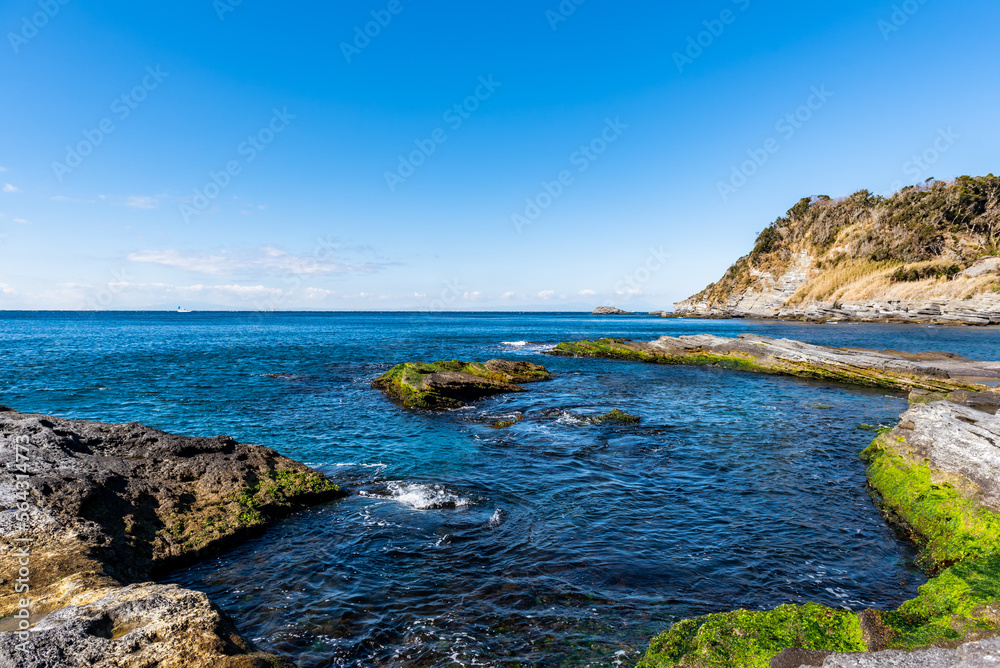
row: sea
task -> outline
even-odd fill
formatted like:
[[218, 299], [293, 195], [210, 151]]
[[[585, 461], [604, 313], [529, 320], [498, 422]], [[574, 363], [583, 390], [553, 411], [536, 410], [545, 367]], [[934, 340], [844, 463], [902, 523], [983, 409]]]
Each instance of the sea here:
[[[1000, 360], [1000, 337], [995, 329], [908, 325], [673, 319], [564, 313], [344, 313], [0, 312], [0, 402], [17, 410], [108, 422], [141, 422], [169, 432], [195, 436], [226, 434], [244, 442], [260, 443], [316, 468], [351, 492], [347, 498], [291, 516], [238, 547], [167, 575], [165, 581], [206, 592], [255, 643], [306, 667], [633, 666], [653, 637], [681, 618], [738, 608], [761, 609], [809, 600], [844, 609], [891, 608], [913, 596], [926, 577], [914, 566], [915, 548], [880, 516], [865, 489], [865, 469], [858, 456], [879, 427], [892, 426], [908, 404], [901, 393], [726, 370], [546, 356], [556, 342], [608, 336], [644, 340], [664, 335], [752, 333], [828, 345], [911, 351], [942, 350], [978, 359]], [[482, 361], [495, 358], [532, 361], [550, 368], [555, 380], [449, 412], [427, 413], [402, 408], [369, 385], [397, 362], [451, 359]], [[593, 423], [589, 418], [617, 408], [642, 418], [638, 424]], [[523, 415], [507, 429], [493, 429], [491, 423]]]

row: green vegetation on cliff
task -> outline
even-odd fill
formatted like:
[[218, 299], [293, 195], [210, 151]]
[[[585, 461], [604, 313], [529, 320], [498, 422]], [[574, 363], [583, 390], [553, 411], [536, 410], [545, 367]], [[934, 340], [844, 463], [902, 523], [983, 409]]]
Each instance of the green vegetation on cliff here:
[[[931, 181], [904, 189], [887, 198], [863, 190], [836, 200], [825, 196], [804, 198], [761, 232], [751, 252], [734, 263], [719, 280], [687, 301], [722, 308], [735, 295], [766, 288], [765, 281], [779, 277], [794, 267], [806, 273], [804, 281], [787, 303], [792, 306], [816, 301], [856, 300], [889, 296], [893, 285], [909, 286], [907, 296], [919, 297], [918, 282], [936, 294], [979, 258], [1000, 254], [1000, 178], [991, 174], [984, 177], [963, 176], [951, 181]], [[990, 293], [999, 276], [993, 271], [983, 275], [964, 278], [953, 286], [952, 297], [959, 298]]]

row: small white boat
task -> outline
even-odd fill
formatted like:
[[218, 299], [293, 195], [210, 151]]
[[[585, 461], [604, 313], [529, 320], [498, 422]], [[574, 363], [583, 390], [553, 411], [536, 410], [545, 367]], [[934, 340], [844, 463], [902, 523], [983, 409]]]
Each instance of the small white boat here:
[[176, 312], [179, 313], [191, 313], [191, 311], [180, 307], [179, 306]]

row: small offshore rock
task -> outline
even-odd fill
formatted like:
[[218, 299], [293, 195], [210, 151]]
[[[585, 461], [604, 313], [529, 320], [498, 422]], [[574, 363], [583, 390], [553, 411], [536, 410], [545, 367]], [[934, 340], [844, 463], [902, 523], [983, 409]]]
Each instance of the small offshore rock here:
[[545, 367], [525, 361], [494, 359], [484, 363], [453, 360], [428, 363], [400, 363], [373, 381], [372, 386], [407, 407], [428, 410], [438, 410], [459, 408], [471, 401], [498, 394], [522, 392], [526, 390], [520, 384], [550, 380], [553, 376]]

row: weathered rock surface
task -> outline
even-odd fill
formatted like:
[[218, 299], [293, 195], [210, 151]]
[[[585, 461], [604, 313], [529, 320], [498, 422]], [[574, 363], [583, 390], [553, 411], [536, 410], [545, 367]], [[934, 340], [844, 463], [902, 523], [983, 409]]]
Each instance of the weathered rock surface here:
[[241, 637], [232, 622], [213, 605], [206, 594], [172, 586], [147, 583], [92, 591], [92, 601], [68, 606], [50, 613], [29, 631], [33, 650], [27, 655], [19, 651], [15, 634], [0, 634], [0, 665], [7, 667], [40, 668], [62, 668], [68, 666], [104, 668], [185, 668], [191, 666], [274, 668], [293, 665], [269, 653], [261, 652]]
[[[149, 585], [123, 590], [123, 586], [146, 582], [165, 568], [198, 558], [260, 530], [270, 519], [343, 495], [339, 488], [319, 473], [262, 446], [239, 443], [228, 437], [196, 438], [171, 435], [140, 424], [109, 424], [20, 413], [0, 406], [0, 526], [8, 539], [0, 548], [0, 618], [0, 656], [16, 656], [19, 662], [3, 665], [94, 665], [81, 652], [97, 647], [95, 637], [140, 648], [148, 645], [150, 656], [159, 654], [161, 663], [138, 662], [133, 665], [248, 666], [264, 665], [252, 644], [240, 638], [227, 620], [197, 593]], [[9, 654], [22, 639], [17, 636], [21, 598], [30, 597], [30, 623], [47, 632], [45, 653], [33, 652], [31, 664], [23, 653]], [[184, 626], [171, 627], [181, 635], [163, 635], [141, 625], [116, 624], [121, 634], [101, 636], [105, 627], [85, 619], [145, 620], [150, 624], [169, 624], [167, 612], [179, 606], [192, 612]], [[14, 593], [19, 571], [18, 549], [30, 545], [30, 581], [30, 592]], [[193, 652], [185, 658], [170, 653], [182, 646]], [[44, 663], [56, 655], [64, 662]]]
[[468, 363], [455, 360], [430, 363], [400, 363], [373, 381], [372, 386], [409, 407], [430, 410], [459, 408], [468, 402], [492, 395], [525, 391], [520, 384], [548, 380], [553, 376], [543, 367], [529, 362], [496, 359], [481, 363]]
[[939, 401], [934, 403], [912, 405], [901, 417], [898, 427], [892, 434], [903, 440], [897, 442], [899, 451], [927, 465], [939, 478], [960, 476], [975, 486], [974, 495], [979, 502], [1000, 513], [1000, 417], [950, 401]]
[[[983, 668], [1000, 666], [1000, 638], [967, 643], [955, 649], [939, 648], [922, 649], [911, 651], [887, 650], [870, 653], [859, 653], [837, 654], [822, 652], [804, 653], [800, 650], [789, 650], [771, 660], [771, 668], [802, 668], [816, 666], [826, 668]], [[804, 658], [808, 662], [799, 662]]]
[[921, 300], [885, 299], [857, 301], [811, 302], [802, 305], [788, 306], [775, 300], [770, 307], [753, 309], [747, 307], [749, 296], [740, 294], [724, 305], [710, 305], [706, 302], [683, 301], [675, 304], [674, 317], [703, 318], [750, 318], [818, 321], [839, 321], [984, 325], [1000, 324], [1000, 296], [988, 295], [979, 295], [971, 299], [951, 300]]
[[607, 306], [602, 306], [596, 308], [592, 313], [592, 315], [633, 315], [631, 312], [625, 311], [615, 307]]
[[905, 390], [918, 389], [947, 392], [954, 390], [987, 391], [985, 383], [1000, 378], [1000, 362], [982, 362], [947, 353], [928, 352], [916, 354], [899, 352], [824, 347], [791, 340], [744, 334], [735, 338], [701, 335], [674, 337], [665, 336], [650, 342], [641, 342], [613, 339], [560, 344], [548, 354], [587, 357], [597, 357], [668, 364], [718, 365], [747, 370], [809, 378], [835, 380], [854, 384]]

